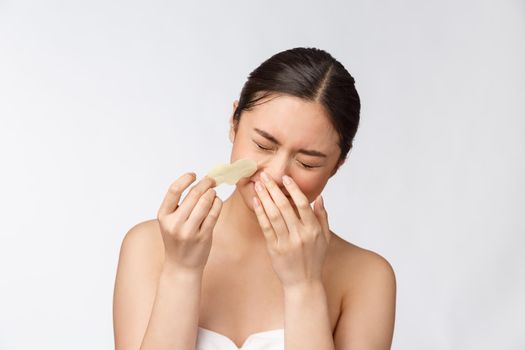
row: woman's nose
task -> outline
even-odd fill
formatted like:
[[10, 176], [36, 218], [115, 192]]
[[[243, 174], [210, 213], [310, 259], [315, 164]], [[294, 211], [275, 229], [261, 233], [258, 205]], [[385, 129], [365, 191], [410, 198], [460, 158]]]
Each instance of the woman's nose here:
[[[288, 194], [282, 181], [282, 176], [285, 175], [291, 176], [288, 174], [289, 160], [286, 154], [278, 154], [271, 158], [272, 159], [267, 159], [266, 162], [262, 162], [261, 166], [261, 170], [259, 175], [264, 171], [276, 184], [287, 196]], [[263, 181], [262, 176], [259, 176], [262, 182]]]
[[281, 188], [282, 184], [282, 175], [280, 175], [274, 172], [266, 170], [262, 170], [264, 171], [261, 171], [261, 180], [263, 181], [265, 180], [264, 177], [263, 173], [270, 179], [280, 186]]
[[269, 178], [275, 182], [275, 183], [285, 195], [289, 197], [290, 196], [284, 185], [282, 181], [282, 176], [286, 173], [282, 172], [278, 172], [265, 170], [263, 169], [261, 172], [260, 177], [260, 181], [264, 182], [264, 178], [262, 174], [264, 172]]

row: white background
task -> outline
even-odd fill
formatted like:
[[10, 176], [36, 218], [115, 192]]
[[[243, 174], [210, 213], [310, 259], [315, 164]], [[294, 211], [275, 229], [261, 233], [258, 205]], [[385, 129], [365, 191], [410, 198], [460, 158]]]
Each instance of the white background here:
[[[249, 72], [276, 52], [299, 46], [323, 48], [343, 63], [355, 79], [362, 103], [361, 123], [349, 159], [327, 185], [324, 194], [332, 230], [350, 242], [383, 255], [394, 267], [398, 283], [397, 310], [393, 349], [525, 349], [525, 183], [525, 3], [521, 1], [325, 1], [203, 2], [147, 1], [0, 1], [0, 349], [112, 349], [112, 294], [120, 244], [126, 232], [137, 223], [153, 218], [170, 183], [183, 173], [194, 170], [200, 179], [212, 164], [229, 161], [228, 118]], [[219, 197], [226, 199], [233, 187], [225, 185], [218, 189]]]

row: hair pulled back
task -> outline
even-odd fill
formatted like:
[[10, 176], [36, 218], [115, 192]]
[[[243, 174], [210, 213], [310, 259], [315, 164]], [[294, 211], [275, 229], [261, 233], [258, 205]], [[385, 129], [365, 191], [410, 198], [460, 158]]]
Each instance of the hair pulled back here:
[[316, 48], [297, 47], [280, 52], [270, 57], [250, 73], [241, 91], [238, 105], [233, 115], [234, 124], [236, 129], [240, 121], [242, 111], [247, 111], [256, 106], [257, 102], [273, 95], [285, 94], [301, 98], [307, 101], [320, 103], [326, 110], [332, 124], [339, 136], [338, 144], [341, 152], [335, 171], [344, 161], [353, 145], [353, 140], [357, 131], [360, 118], [360, 99], [355, 87], [355, 80], [339, 61], [323, 50]]

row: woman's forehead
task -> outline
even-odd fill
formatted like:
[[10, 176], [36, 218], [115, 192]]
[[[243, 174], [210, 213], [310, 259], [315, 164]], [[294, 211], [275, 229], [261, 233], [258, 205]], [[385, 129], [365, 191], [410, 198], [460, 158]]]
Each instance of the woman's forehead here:
[[255, 106], [251, 110], [243, 112], [250, 116], [250, 120], [252, 124], [270, 125], [280, 128], [303, 130], [307, 133], [309, 128], [314, 131], [320, 128], [329, 130], [332, 126], [325, 109], [320, 103], [309, 101], [293, 96], [284, 95], [275, 97]]

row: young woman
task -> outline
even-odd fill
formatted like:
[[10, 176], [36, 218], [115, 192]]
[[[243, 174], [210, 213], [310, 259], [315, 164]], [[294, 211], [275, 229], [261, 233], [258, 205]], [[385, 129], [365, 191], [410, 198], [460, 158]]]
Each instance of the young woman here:
[[360, 102], [353, 78], [343, 66], [327, 52], [313, 48], [295, 48], [275, 54], [250, 73], [238, 100], [234, 100], [229, 137], [232, 143], [231, 162], [245, 157], [257, 162], [256, 173], [237, 181], [235, 192], [223, 202], [216, 196], [214, 179], [205, 176], [193, 186], [181, 202], [181, 194], [196, 180], [194, 173], [185, 173], [171, 185], [157, 214], [157, 218], [137, 224], [125, 236], [121, 248], [115, 285], [113, 311], [116, 350], [236, 350], [282, 349], [291, 350], [383, 350], [390, 349], [395, 321], [396, 282], [393, 268], [381, 255], [348, 242], [330, 230], [327, 213], [320, 195], [326, 184], [346, 159], [359, 124]]

